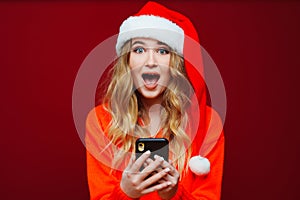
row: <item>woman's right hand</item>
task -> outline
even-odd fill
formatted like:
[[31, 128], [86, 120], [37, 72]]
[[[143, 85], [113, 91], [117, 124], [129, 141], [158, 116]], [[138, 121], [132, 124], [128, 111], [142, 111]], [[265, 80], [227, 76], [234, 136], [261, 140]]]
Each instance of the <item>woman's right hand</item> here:
[[[155, 160], [145, 167], [141, 172], [139, 171], [141, 167], [150, 156], [150, 151], [143, 153], [136, 161], [134, 157], [125, 170], [122, 175], [122, 180], [121, 178], [120, 186], [122, 190], [128, 197], [133, 198], [138, 198], [146, 194], [166, 188], [169, 186], [169, 182], [157, 183], [160, 179], [167, 175], [170, 170], [169, 168], [166, 168], [157, 173], [154, 173], [159, 166], [162, 165], [164, 160], [160, 157], [155, 158]], [[146, 179], [146, 177], [151, 174], [153, 175]]]

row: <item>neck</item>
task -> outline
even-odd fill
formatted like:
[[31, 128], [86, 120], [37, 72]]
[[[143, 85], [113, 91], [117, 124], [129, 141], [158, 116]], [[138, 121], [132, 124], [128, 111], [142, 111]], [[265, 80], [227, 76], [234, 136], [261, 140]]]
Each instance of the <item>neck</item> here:
[[148, 128], [151, 135], [152, 136], [153, 136], [158, 132], [160, 128], [161, 116], [161, 110], [164, 108], [161, 106], [162, 100], [162, 98], [158, 99], [157, 98], [155, 99], [143, 99], [142, 102], [146, 112], [146, 116], [142, 117], [144, 118], [145, 125], [146, 125], [150, 128]]
[[162, 102], [162, 97], [158, 97], [160, 98], [151, 99], [143, 98], [141, 100], [145, 110], [147, 113], [151, 112], [160, 111], [160, 106]]

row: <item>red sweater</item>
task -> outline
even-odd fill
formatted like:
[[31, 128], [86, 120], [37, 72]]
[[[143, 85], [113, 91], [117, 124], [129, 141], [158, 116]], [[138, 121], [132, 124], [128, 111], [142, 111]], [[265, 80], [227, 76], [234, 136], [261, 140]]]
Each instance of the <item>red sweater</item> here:
[[[216, 200], [220, 199], [223, 168], [224, 150], [224, 136], [222, 132], [216, 144], [206, 157], [210, 161], [211, 169], [209, 174], [202, 176], [195, 175], [190, 169], [188, 171], [181, 179], [178, 184], [178, 189], [176, 195], [171, 199], [175, 200], [179, 199], [190, 200]], [[120, 182], [122, 175], [122, 171], [116, 171], [111, 174], [111, 168], [96, 159], [94, 153], [89, 150], [87, 152], [87, 168], [88, 182], [91, 200], [113, 200], [132, 199], [127, 197], [120, 188]], [[101, 127], [104, 131], [107, 126], [111, 118], [108, 113], [99, 105], [95, 110]], [[155, 191], [140, 198], [140, 200], [152, 199], [151, 200], [161, 199]], [[87, 127], [91, 126], [91, 113], [87, 119]], [[207, 107], [207, 119], [210, 119], [211, 108]], [[193, 140], [192, 145], [196, 145], [197, 141]], [[208, 125], [211, 122], [207, 120], [206, 124]], [[94, 137], [92, 140], [97, 140]]]

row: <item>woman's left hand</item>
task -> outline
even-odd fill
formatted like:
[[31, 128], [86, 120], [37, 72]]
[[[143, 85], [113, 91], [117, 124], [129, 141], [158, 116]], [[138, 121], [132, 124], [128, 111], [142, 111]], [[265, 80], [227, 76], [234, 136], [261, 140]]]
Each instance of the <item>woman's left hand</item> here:
[[[159, 181], [159, 183], [168, 182], [167, 184], [169, 185], [169, 186], [165, 188], [158, 191], [159, 196], [163, 199], [171, 199], [176, 194], [178, 186], [179, 176], [180, 176], [179, 173], [175, 167], [168, 162], [164, 160], [162, 164], [161, 163], [161, 168], [157, 169], [158, 172], [165, 169], [165, 168], [169, 168], [170, 170], [164, 178]], [[147, 159], [146, 164], [147, 162], [147, 165], [154, 161], [150, 160], [152, 159]], [[156, 156], [155, 157], [156, 159]]]

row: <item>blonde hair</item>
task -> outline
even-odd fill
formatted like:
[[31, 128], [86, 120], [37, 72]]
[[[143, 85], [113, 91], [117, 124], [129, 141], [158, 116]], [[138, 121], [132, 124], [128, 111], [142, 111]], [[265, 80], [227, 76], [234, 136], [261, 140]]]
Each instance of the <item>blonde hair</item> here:
[[[123, 151], [116, 151], [113, 161], [113, 165], [115, 169], [124, 161], [124, 155], [128, 152], [134, 152], [136, 139], [140, 137], [149, 137], [149, 131], [138, 123], [139, 117], [143, 116], [145, 112], [138, 93], [135, 89], [131, 75], [129, 64], [131, 41], [129, 41], [123, 46], [121, 55], [112, 69], [112, 79], [108, 87], [107, 92], [104, 98], [104, 104], [107, 110], [111, 115], [112, 119], [107, 132], [108, 136], [113, 144]], [[162, 136], [168, 139], [170, 144], [171, 159], [173, 159], [174, 166], [178, 169], [179, 173], [182, 174], [187, 170], [187, 161], [191, 156], [190, 139], [185, 130], [188, 124], [188, 117], [186, 110], [190, 104], [190, 96], [192, 91], [192, 87], [187, 78], [184, 65], [184, 59], [180, 56], [173, 52], [171, 52], [170, 61], [170, 81], [164, 92], [163, 97], [162, 105], [164, 108], [161, 114], [163, 127], [162, 130]], [[177, 159], [174, 158], [176, 154]]]

